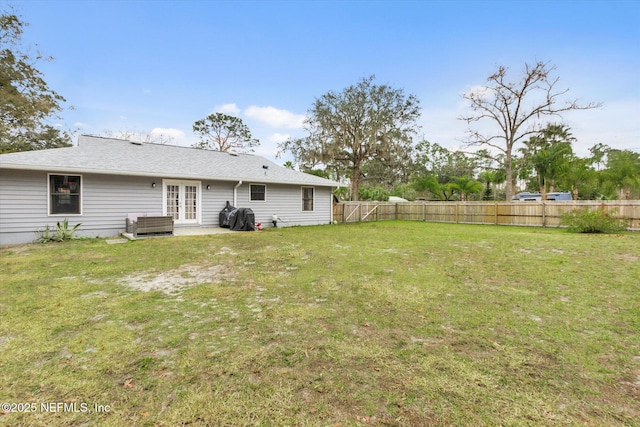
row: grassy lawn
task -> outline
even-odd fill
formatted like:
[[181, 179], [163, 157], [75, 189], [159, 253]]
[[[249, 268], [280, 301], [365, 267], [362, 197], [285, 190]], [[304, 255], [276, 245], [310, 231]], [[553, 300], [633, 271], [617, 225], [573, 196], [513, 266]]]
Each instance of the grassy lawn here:
[[0, 413], [0, 425], [305, 426], [554, 425], [622, 426], [640, 425], [640, 234], [586, 235], [567, 233], [561, 230], [392, 221], [386, 222], [274, 229], [253, 233], [150, 239], [109, 246], [102, 240], [83, 240], [61, 244], [16, 246], [0, 249], [0, 401], [20, 404], [32, 413]]

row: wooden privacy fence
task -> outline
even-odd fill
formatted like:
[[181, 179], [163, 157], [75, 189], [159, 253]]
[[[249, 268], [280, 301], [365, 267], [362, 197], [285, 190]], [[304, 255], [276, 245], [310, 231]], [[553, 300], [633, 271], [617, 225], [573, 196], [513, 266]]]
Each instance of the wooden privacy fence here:
[[375, 221], [386, 220], [416, 220], [421, 221], [478, 224], [554, 227], [559, 227], [562, 213], [586, 207], [591, 210], [602, 210], [620, 218], [624, 218], [628, 221], [627, 228], [633, 230], [640, 230], [640, 200], [622, 201], [557, 201], [535, 202], [443, 202], [436, 201], [404, 202], [342, 202], [333, 205], [333, 221], [342, 222]]

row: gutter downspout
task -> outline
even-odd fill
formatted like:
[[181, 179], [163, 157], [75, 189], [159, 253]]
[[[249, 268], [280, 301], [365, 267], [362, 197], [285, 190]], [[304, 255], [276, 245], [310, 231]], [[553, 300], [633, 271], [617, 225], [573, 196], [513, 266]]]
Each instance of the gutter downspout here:
[[236, 207], [237, 207], [237, 189], [242, 185], [243, 181], [241, 179], [234, 188], [233, 191], [233, 206]]

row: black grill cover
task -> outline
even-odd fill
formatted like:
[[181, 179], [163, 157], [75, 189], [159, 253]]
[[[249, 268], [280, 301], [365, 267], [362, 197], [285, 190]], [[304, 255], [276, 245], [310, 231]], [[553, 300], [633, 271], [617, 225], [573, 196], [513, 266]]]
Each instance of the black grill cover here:
[[233, 210], [232, 210], [229, 216], [229, 226], [231, 230], [240, 231], [255, 231], [255, 216], [251, 208], [238, 208]]
[[220, 227], [229, 228], [230, 228], [230, 216], [232, 211], [236, 210], [236, 208], [231, 205], [230, 204], [228, 200], [224, 209], [220, 212], [219, 217], [219, 223]]

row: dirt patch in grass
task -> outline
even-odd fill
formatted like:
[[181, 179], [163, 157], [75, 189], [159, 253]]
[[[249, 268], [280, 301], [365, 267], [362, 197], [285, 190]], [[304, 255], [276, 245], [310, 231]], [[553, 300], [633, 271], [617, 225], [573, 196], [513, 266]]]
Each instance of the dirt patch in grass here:
[[159, 291], [167, 295], [179, 295], [187, 289], [206, 283], [220, 283], [223, 281], [232, 279], [235, 275], [226, 265], [216, 265], [207, 267], [191, 265], [184, 265], [179, 268], [160, 273], [145, 273], [126, 276], [118, 281], [119, 284], [144, 292]]
[[629, 262], [637, 262], [640, 258], [636, 254], [626, 253], [624, 254], [622, 254], [617, 257], [619, 260]]

